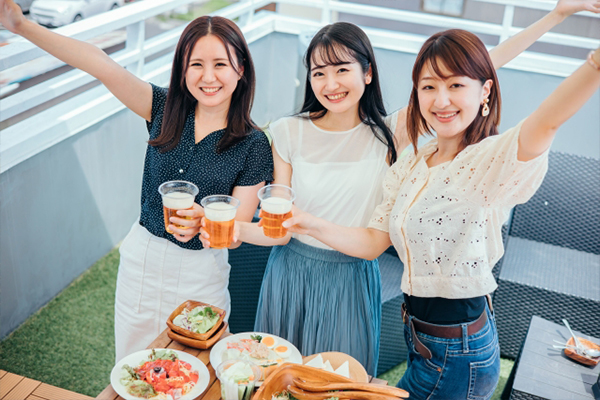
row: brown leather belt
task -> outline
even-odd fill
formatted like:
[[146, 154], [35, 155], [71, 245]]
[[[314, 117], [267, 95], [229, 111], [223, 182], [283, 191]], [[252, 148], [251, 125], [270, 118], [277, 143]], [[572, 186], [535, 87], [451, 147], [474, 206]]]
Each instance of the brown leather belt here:
[[[445, 338], [461, 338], [463, 334], [462, 330], [462, 326], [453, 326], [435, 325], [413, 318], [411, 321], [404, 302], [402, 305], [402, 318], [405, 324], [408, 325], [411, 331], [415, 348], [424, 358], [429, 359], [432, 357], [430, 350], [424, 345], [420, 341], [416, 334], [415, 330], [431, 336]], [[484, 311], [477, 320], [468, 323], [467, 328], [467, 335], [472, 335], [480, 331], [485, 325], [487, 321], [487, 313]]]
[[[459, 325], [448, 326], [431, 324], [417, 319], [413, 319], [413, 323], [416, 330], [418, 331], [432, 336], [444, 338], [462, 338], [462, 327]], [[468, 323], [467, 330], [467, 335], [472, 335], [480, 331], [485, 325], [487, 321], [487, 313], [484, 311], [477, 320]], [[408, 313], [406, 309], [405, 303], [402, 303], [402, 309], [403, 319], [406, 325], [408, 319]]]

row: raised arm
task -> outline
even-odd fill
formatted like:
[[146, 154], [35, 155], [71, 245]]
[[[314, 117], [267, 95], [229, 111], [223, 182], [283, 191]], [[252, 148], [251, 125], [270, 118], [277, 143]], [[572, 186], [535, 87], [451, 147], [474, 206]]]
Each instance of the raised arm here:
[[498, 69], [512, 60], [538, 40], [541, 36], [560, 23], [569, 16], [580, 11], [589, 11], [595, 13], [600, 13], [600, 1], [596, 0], [559, 0], [555, 8], [542, 18], [517, 34], [504, 41], [492, 49], [489, 53], [495, 68]]
[[[600, 87], [600, 47], [591, 54], [591, 60], [588, 60], [570, 76], [566, 78], [544, 102], [525, 121], [522, 126], [519, 138], [518, 160], [525, 161], [535, 158], [549, 148], [558, 128], [579, 110]], [[599, 113], [596, 109], [595, 116]]]
[[141, 80], [114, 61], [100, 49], [88, 43], [63, 36], [53, 32], [25, 18], [20, 9], [12, 0], [0, 0], [0, 21], [8, 30], [25, 38], [37, 46], [64, 62], [93, 76], [99, 80], [127, 107], [148, 121], [151, 119], [152, 99], [152, 90], [150, 84]]

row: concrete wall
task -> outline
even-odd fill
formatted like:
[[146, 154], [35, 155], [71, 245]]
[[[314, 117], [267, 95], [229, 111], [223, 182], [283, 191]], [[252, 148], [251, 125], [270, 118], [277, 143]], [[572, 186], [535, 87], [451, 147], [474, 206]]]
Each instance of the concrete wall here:
[[[57, 294], [79, 275], [121, 241], [138, 215], [142, 168], [147, 136], [144, 122], [128, 110], [122, 112], [56, 145], [0, 175], [0, 337], [4, 337]], [[257, 72], [257, 88], [253, 117], [260, 126], [296, 111], [296, 101], [304, 87], [304, 71], [300, 61], [301, 48], [297, 37], [284, 34], [272, 34], [250, 45]], [[507, 129], [525, 117], [560, 83], [561, 79], [547, 76], [502, 69], [499, 73], [504, 101], [502, 129]], [[600, 153], [600, 96], [597, 92], [591, 101], [560, 130], [552, 149], [598, 158]], [[414, 56], [385, 50], [376, 50], [386, 106], [390, 112], [406, 105], [411, 85], [410, 77]]]

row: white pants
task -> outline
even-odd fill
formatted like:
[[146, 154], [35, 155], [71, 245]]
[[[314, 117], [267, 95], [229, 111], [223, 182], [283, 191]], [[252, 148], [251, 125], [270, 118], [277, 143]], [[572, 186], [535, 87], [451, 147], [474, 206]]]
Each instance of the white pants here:
[[173, 310], [186, 300], [202, 301], [226, 310], [226, 321], [230, 313], [230, 299], [228, 288], [230, 268], [227, 249], [212, 249], [192, 250], [184, 249], [165, 239], [154, 236], [136, 221], [120, 247], [120, 263], [118, 273], [115, 304], [115, 339], [116, 361], [131, 353], [144, 349], [167, 327], [166, 321]]

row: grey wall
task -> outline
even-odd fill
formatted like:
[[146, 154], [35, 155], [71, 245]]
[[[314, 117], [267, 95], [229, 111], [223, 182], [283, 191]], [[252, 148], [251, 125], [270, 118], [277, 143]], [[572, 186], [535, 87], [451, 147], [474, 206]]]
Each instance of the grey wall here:
[[0, 175], [0, 336], [4, 337], [61, 291], [68, 284], [109, 251], [122, 239], [139, 213], [142, 163], [147, 136], [143, 120], [128, 111], [122, 111], [111, 118], [80, 133], [23, 162]]
[[[4, 337], [58, 293], [79, 275], [121, 241], [138, 215], [142, 168], [147, 136], [144, 122], [130, 111], [123, 111], [35, 156], [0, 175], [0, 337]], [[296, 36], [276, 33], [261, 39], [250, 45], [257, 72], [257, 87], [253, 117], [261, 126], [280, 117], [294, 112], [297, 97], [304, 87], [304, 74], [299, 55], [299, 42]], [[501, 129], [509, 128], [528, 115], [561, 82], [560, 78], [502, 69], [499, 73], [504, 103]], [[597, 92], [591, 101], [571, 120], [560, 129], [553, 149], [599, 158], [600, 152], [600, 96]], [[411, 85], [410, 77], [414, 56], [385, 50], [376, 50], [387, 109], [393, 111], [406, 105]], [[300, 76], [300, 85], [295, 84]]]

